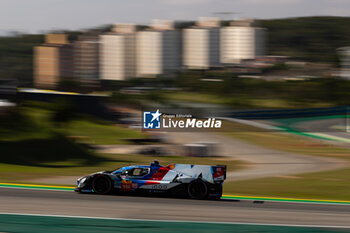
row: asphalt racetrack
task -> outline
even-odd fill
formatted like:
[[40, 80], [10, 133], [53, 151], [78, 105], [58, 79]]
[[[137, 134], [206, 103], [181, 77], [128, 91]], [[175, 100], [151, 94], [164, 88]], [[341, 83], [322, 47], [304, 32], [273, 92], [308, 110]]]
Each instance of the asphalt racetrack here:
[[6, 188], [0, 188], [0, 213], [7, 213], [30, 214], [54, 215], [95, 217], [132, 219], [165, 220], [218, 222], [251, 223], [270, 224], [320, 226], [329, 227], [349, 227], [346, 231], [350, 229], [350, 204], [343, 204], [297, 203], [275, 202], [263, 202], [228, 200], [211, 201], [209, 200], [196, 200], [152, 197], [144, 197], [109, 195], [79, 194], [69, 191], [40, 190], [28, 189]]

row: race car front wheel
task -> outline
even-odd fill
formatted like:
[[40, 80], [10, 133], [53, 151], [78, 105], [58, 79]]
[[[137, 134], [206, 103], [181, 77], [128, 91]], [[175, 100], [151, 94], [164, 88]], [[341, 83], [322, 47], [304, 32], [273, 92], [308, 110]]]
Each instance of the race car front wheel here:
[[198, 179], [192, 182], [188, 185], [188, 194], [190, 198], [195, 199], [203, 199], [207, 196], [208, 190], [207, 186], [203, 181]]
[[111, 191], [112, 187], [112, 183], [110, 178], [104, 175], [99, 175], [95, 177], [92, 182], [92, 187], [95, 193], [100, 194], [107, 194]]

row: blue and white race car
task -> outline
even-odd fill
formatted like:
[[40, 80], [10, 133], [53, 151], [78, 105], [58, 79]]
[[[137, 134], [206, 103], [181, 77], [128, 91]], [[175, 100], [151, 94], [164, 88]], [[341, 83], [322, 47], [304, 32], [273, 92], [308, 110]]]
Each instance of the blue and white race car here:
[[184, 197], [188, 197], [194, 199], [219, 199], [222, 195], [222, 189], [223, 183], [226, 177], [226, 165], [220, 165], [215, 166], [203, 165], [173, 164], [166, 166], [162, 166], [156, 161], [148, 165], [139, 165], [123, 167], [113, 171], [105, 171], [94, 173], [90, 175], [79, 178], [77, 182], [76, 192], [83, 193], [94, 193], [98, 194], [119, 193], [160, 194], [167, 194], [171, 196]]

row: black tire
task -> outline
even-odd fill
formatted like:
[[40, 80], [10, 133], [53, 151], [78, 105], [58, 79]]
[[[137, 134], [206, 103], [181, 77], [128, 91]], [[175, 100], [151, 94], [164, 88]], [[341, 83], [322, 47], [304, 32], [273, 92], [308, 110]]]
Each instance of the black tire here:
[[107, 194], [111, 192], [112, 187], [112, 183], [111, 179], [107, 176], [103, 175], [98, 175], [93, 179], [92, 183], [92, 187], [94, 192], [98, 194]]
[[206, 184], [201, 180], [197, 179], [199, 180], [192, 181], [188, 186], [188, 196], [192, 199], [203, 199], [207, 197], [208, 192], [208, 188]]

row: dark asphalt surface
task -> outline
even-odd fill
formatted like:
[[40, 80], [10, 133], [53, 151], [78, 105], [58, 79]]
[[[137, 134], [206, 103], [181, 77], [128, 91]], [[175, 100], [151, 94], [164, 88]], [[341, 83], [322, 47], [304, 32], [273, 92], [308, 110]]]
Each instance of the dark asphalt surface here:
[[167, 220], [207, 221], [279, 224], [333, 226], [346, 226], [350, 227], [350, 205], [340, 205], [297, 203], [272, 202], [256, 203], [252, 201], [240, 201], [228, 200], [212, 201], [149, 197], [119, 196], [109, 195], [105, 196], [89, 194], [79, 194], [67, 191], [56, 191], [25, 189], [0, 188], [0, 212], [5, 213], [16, 213], [62, 215], [137, 219]]

